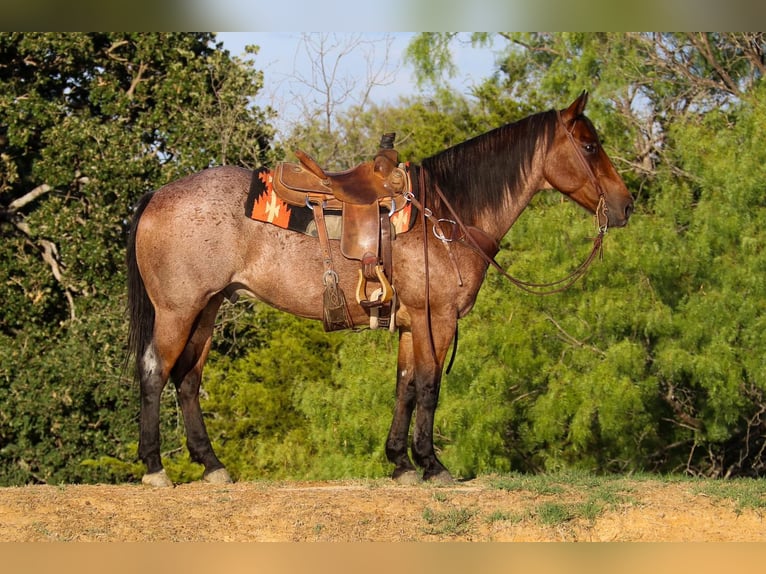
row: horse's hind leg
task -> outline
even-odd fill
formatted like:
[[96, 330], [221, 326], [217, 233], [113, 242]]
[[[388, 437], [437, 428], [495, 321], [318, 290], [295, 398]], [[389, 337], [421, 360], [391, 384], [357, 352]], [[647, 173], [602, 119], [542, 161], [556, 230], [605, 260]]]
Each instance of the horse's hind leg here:
[[162, 391], [167, 380], [167, 375], [163, 375], [162, 369], [153, 346], [149, 346], [139, 363], [140, 393], [140, 415], [139, 458], [146, 464], [147, 471], [142, 480], [144, 484], [155, 486], [173, 486], [166, 474], [161, 463], [159, 422], [160, 414], [160, 399]]
[[159, 431], [161, 393], [169, 377], [170, 371], [185, 346], [189, 330], [178, 327], [186, 322], [176, 317], [171, 317], [164, 313], [156, 313], [153, 336], [137, 364], [140, 382], [140, 412], [139, 457], [147, 467], [147, 471], [141, 481], [145, 484], [161, 487], [173, 485], [162, 467], [160, 449], [160, 429]]
[[170, 375], [175, 385], [185, 425], [187, 444], [192, 460], [205, 466], [204, 477], [206, 481], [214, 483], [228, 483], [232, 481], [224, 466], [217, 457], [212, 447], [205, 425], [199, 401], [199, 393], [203, 368], [209, 353], [216, 314], [223, 298], [222, 294], [213, 297], [199, 316], [195, 327], [183, 351]]

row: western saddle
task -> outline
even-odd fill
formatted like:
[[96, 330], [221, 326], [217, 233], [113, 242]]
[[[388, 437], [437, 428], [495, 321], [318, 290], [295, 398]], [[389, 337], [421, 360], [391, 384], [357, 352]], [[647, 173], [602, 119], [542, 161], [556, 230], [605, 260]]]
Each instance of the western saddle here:
[[[324, 264], [324, 326], [327, 331], [352, 328], [352, 323], [344, 295], [333, 267], [327, 230], [324, 217], [324, 209], [342, 211], [340, 246], [343, 257], [361, 261], [355, 295], [358, 303], [369, 312], [371, 328], [387, 327], [393, 330], [396, 305], [392, 276], [391, 243], [393, 233], [390, 216], [406, 204], [405, 194], [411, 190], [406, 170], [398, 162], [398, 152], [393, 148], [395, 133], [383, 134], [378, 151], [373, 160], [362, 163], [349, 170], [337, 172], [326, 172], [307, 154], [297, 149], [295, 153], [300, 163], [280, 162], [275, 167], [272, 182], [275, 193], [289, 205], [310, 207], [313, 211]], [[380, 285], [368, 296], [368, 281]]]

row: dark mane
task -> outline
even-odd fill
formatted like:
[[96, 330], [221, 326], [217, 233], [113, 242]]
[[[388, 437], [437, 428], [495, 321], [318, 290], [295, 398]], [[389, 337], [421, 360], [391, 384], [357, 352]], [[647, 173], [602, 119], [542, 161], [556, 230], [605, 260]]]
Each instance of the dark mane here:
[[[514, 194], [522, 178], [526, 176], [531, 166], [532, 159], [538, 147], [547, 148], [553, 139], [556, 126], [556, 112], [552, 110], [533, 115], [513, 123], [507, 124], [461, 143], [444, 151], [423, 160], [421, 165], [430, 179], [439, 185], [446, 198], [467, 223], [473, 221], [477, 214], [489, 208], [501, 205], [506, 199], [506, 185]], [[439, 204], [433, 198], [426, 198], [432, 207]]]

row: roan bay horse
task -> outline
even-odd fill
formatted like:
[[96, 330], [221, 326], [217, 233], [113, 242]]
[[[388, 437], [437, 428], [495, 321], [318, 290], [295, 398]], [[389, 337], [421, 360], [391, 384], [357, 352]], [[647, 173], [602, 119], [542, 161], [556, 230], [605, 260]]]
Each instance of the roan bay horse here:
[[[592, 122], [583, 115], [588, 93], [584, 93], [565, 109], [542, 112], [496, 129], [448, 149], [411, 168], [414, 205], [429, 209], [429, 222], [420, 218], [412, 231], [396, 236], [391, 245], [398, 310], [395, 322], [399, 337], [395, 410], [386, 443], [386, 456], [394, 466], [392, 478], [404, 482], [420, 481], [419, 466], [424, 480], [451, 481], [451, 475], [434, 454], [433, 426], [444, 362], [460, 318], [470, 312], [498, 244], [539, 189], [554, 188], [596, 215], [600, 228], [626, 226], [633, 207], [632, 197], [601, 146]], [[208, 169], [169, 184], [143, 197], [135, 213], [127, 250], [130, 329], [128, 346], [135, 359], [141, 399], [139, 456], [148, 468], [142, 482], [155, 486], [173, 486], [161, 464], [159, 422], [160, 394], [169, 378], [173, 380], [185, 423], [187, 446], [193, 460], [204, 465], [204, 479], [217, 484], [232, 480], [212, 449], [198, 401], [202, 372], [210, 347], [216, 313], [224, 300], [242, 292], [297, 316], [322, 319], [323, 265], [318, 239], [247, 218], [244, 208], [253, 171], [231, 166]], [[331, 241], [340, 286], [347, 294], [355, 289], [358, 264], [343, 257]], [[467, 233], [449, 244], [424, 228], [446, 219]], [[368, 313], [352, 299], [348, 307], [355, 326], [369, 323]], [[408, 435], [413, 412], [416, 416], [409, 458]]]

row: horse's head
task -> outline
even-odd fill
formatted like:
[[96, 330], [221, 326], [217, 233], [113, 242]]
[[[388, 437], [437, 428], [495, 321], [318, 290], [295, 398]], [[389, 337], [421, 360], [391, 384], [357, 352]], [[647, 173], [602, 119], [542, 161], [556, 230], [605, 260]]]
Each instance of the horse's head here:
[[546, 156], [544, 168], [544, 175], [548, 184], [591, 212], [597, 214], [600, 226], [625, 226], [633, 210], [633, 199], [625, 184], [602, 147], [592, 122], [583, 114], [587, 101], [587, 92], [583, 92], [569, 107], [557, 113], [558, 118], [555, 136]]

